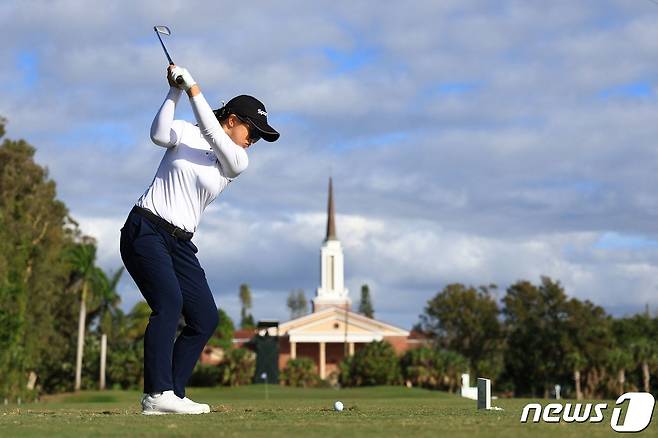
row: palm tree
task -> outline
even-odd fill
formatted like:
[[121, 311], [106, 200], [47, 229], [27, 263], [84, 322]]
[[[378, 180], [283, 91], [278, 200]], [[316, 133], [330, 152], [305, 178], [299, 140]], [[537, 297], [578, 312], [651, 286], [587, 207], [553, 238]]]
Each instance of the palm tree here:
[[633, 352], [634, 360], [641, 365], [643, 378], [643, 388], [644, 392], [650, 392], [650, 367], [656, 362], [657, 356], [656, 348], [653, 342], [646, 338], [642, 337], [633, 342], [631, 346]]
[[576, 394], [576, 399], [579, 400], [583, 399], [583, 395], [581, 389], [581, 370], [587, 365], [587, 361], [585, 357], [578, 351], [574, 350], [567, 354], [565, 359], [568, 367], [572, 370]]
[[422, 347], [420, 348], [408, 350], [401, 358], [401, 364], [405, 379], [415, 385], [421, 387], [428, 387], [433, 388], [439, 380], [436, 376], [442, 376], [444, 370], [438, 369], [441, 364], [436, 363], [436, 354], [434, 350], [428, 347]]
[[101, 353], [100, 376], [100, 390], [105, 389], [105, 365], [107, 338], [109, 333], [111, 335], [113, 317], [116, 311], [121, 299], [116, 290], [119, 281], [124, 270], [122, 267], [108, 277], [100, 268], [95, 268], [94, 289], [95, 292], [92, 297], [93, 305], [89, 306], [95, 310], [88, 312], [89, 320], [93, 320], [98, 317], [98, 327], [101, 333]]
[[625, 380], [625, 375], [626, 369], [632, 366], [633, 362], [633, 356], [630, 351], [620, 347], [616, 347], [608, 351], [606, 360], [613, 373], [616, 373], [617, 377], [617, 386], [616, 390], [618, 396], [624, 393]]
[[121, 267], [109, 276], [99, 268], [96, 268], [96, 273], [93, 284], [94, 288], [94, 293], [92, 297], [89, 297], [91, 302], [89, 307], [88, 316], [90, 320], [98, 318], [98, 326], [101, 333], [111, 336], [112, 326], [112, 318], [115, 314], [119, 304], [120, 304], [121, 298], [116, 289], [125, 268]]
[[444, 381], [447, 386], [450, 393], [452, 393], [459, 387], [461, 380], [461, 376], [464, 371], [468, 369], [468, 360], [460, 354], [456, 352], [447, 350], [439, 352], [439, 356], [442, 357], [441, 361], [443, 362], [444, 372]]
[[83, 242], [72, 247], [67, 256], [69, 262], [71, 263], [74, 274], [78, 279], [81, 292], [80, 297], [80, 305], [78, 331], [77, 349], [76, 358], [75, 391], [79, 390], [81, 386], [81, 374], [87, 311], [86, 306], [92, 283], [95, 281], [98, 275], [97, 269], [94, 264], [96, 255], [96, 246], [91, 242], [87, 242]]
[[144, 336], [146, 328], [148, 324], [151, 313], [151, 309], [145, 301], [139, 301], [132, 308], [128, 315], [128, 322], [126, 330], [126, 336], [130, 339], [137, 341], [142, 339]]

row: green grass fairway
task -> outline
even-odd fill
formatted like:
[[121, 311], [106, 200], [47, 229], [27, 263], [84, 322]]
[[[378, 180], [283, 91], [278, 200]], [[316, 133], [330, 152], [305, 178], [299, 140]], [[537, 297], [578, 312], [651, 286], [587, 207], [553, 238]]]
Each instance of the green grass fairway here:
[[[265, 399], [265, 388], [262, 384], [239, 388], [193, 388], [187, 392], [192, 399], [212, 405], [211, 414], [191, 416], [178, 415], [156, 416], [141, 416], [139, 405], [140, 393], [128, 391], [89, 391], [52, 397], [39, 403], [0, 407], [0, 437], [25, 436], [153, 436], [230, 437], [237, 436], [272, 437], [389, 437], [491, 437], [495, 436], [530, 437], [581, 437], [620, 436], [609, 427], [613, 401], [608, 401], [609, 405], [605, 420], [598, 424], [521, 424], [519, 420], [522, 408], [530, 399], [495, 400], [494, 405], [502, 407], [504, 411], [477, 412], [474, 402], [448, 393], [398, 387], [380, 387], [336, 390], [330, 389], [297, 389], [269, 385], [269, 398]], [[640, 436], [658, 436], [658, 419], [653, 422]], [[332, 408], [335, 400], [341, 400], [345, 406], [344, 412], [334, 412]]]

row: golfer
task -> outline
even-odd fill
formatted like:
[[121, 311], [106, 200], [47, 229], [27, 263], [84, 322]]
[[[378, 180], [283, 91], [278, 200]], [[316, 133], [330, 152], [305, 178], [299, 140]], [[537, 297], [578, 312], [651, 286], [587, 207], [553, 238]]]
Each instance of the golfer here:
[[[218, 110], [211, 110], [200, 89], [186, 69], [171, 65], [166, 75], [170, 89], [151, 126], [151, 140], [166, 150], [151, 184], [133, 207], [121, 231], [120, 250], [123, 262], [152, 310], [144, 340], [144, 395], [142, 399], [142, 413], [146, 415], [177, 414], [198, 414], [210, 412], [209, 405], [193, 402], [185, 396], [185, 386], [204, 347], [218, 325], [218, 312], [204, 272], [196, 256], [197, 250], [191, 239], [199, 224], [203, 211], [248, 165], [247, 149], [261, 138], [272, 143], [279, 138], [279, 133], [268, 124], [265, 106], [254, 97], [243, 95], [235, 97]], [[174, 119], [175, 108], [183, 90], [187, 93], [198, 125]], [[187, 324], [175, 340], [178, 321], [182, 313]]]

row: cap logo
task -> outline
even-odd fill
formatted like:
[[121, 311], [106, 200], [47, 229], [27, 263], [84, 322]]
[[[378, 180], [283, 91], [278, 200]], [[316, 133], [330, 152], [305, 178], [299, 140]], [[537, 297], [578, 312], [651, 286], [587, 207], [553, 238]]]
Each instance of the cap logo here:
[[257, 111], [258, 114], [263, 116], [267, 117], [267, 112], [259, 108]]

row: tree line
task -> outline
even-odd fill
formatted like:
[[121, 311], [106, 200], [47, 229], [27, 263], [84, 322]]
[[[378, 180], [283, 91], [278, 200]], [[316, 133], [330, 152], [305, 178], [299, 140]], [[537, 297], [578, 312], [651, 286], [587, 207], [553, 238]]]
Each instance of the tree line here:
[[588, 398], [615, 397], [624, 392], [641, 390], [648, 392], [658, 387], [650, 375], [658, 370], [658, 320], [647, 312], [627, 317], [616, 318], [606, 313], [603, 308], [591, 302], [567, 296], [561, 282], [543, 276], [538, 285], [522, 279], [508, 287], [500, 302], [495, 298], [497, 289], [494, 285], [474, 287], [457, 284], [448, 285], [428, 302], [415, 328], [429, 336], [435, 348], [458, 353], [467, 359], [472, 376], [491, 378], [497, 391], [507, 395], [548, 397], [559, 384], [563, 394], [579, 399]]
[[5, 139], [5, 119], [0, 119], [0, 257], [0, 398], [31, 400], [43, 392], [58, 392], [87, 387], [98, 387], [101, 338], [109, 338], [109, 353], [107, 374], [115, 384], [129, 386], [140, 382], [143, 355], [140, 341], [151, 311], [140, 302], [127, 314], [117, 307], [121, 299], [115, 289], [124, 269], [106, 273], [96, 265], [96, 242], [92, 237], [84, 235], [64, 204], [56, 198], [56, 184], [49, 177], [47, 170], [34, 162], [35, 148], [23, 140]]
[[358, 349], [354, 355], [343, 359], [337, 372], [326, 381], [319, 379], [314, 361], [304, 357], [289, 360], [281, 375], [283, 382], [293, 386], [310, 387], [327, 386], [332, 381], [343, 386], [393, 385], [401, 384], [453, 392], [460, 388], [462, 372], [472, 376], [492, 378], [495, 391], [502, 396], [553, 397], [555, 385], [560, 385], [562, 396], [579, 399], [614, 398], [625, 392], [637, 391], [654, 392], [658, 387], [658, 382], [650, 377], [658, 371], [658, 319], [647, 312], [616, 319], [591, 302], [568, 297], [560, 282], [544, 276], [537, 285], [521, 279], [508, 287], [502, 299], [497, 299], [498, 291], [495, 285], [472, 287], [457, 283], [448, 285], [428, 301], [414, 330], [423, 333], [429, 341], [424, 345], [397, 355], [393, 347], [385, 341], [373, 342]]

